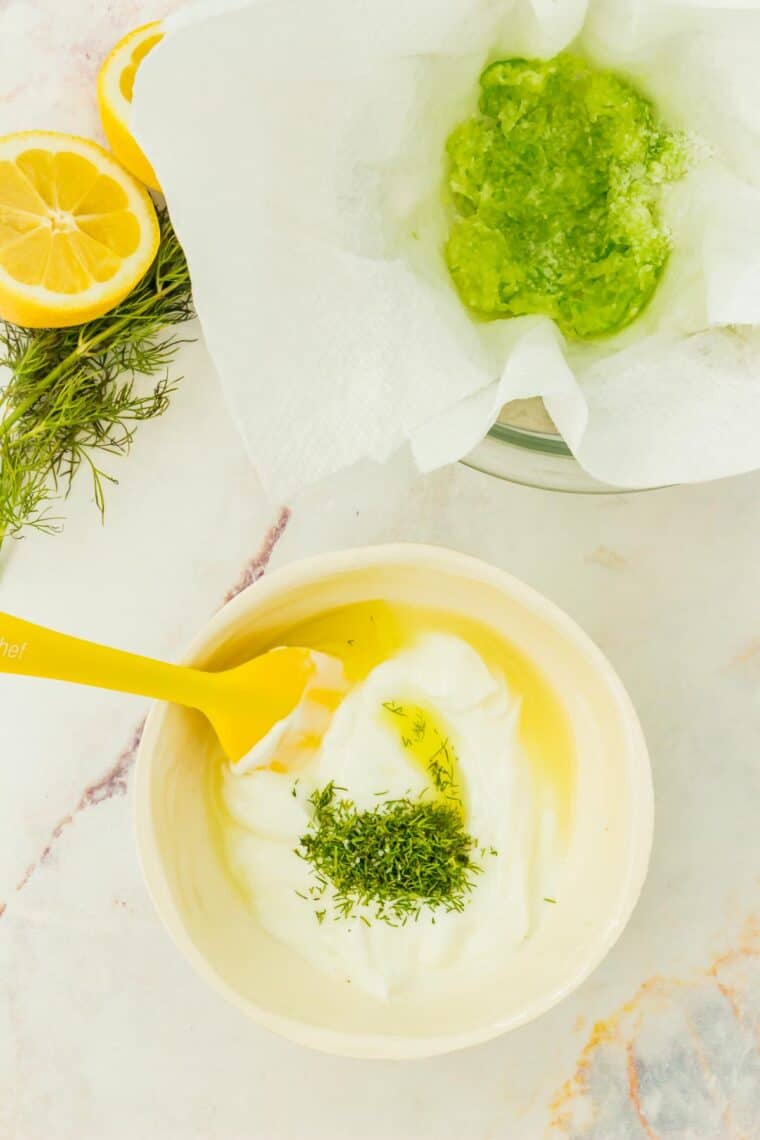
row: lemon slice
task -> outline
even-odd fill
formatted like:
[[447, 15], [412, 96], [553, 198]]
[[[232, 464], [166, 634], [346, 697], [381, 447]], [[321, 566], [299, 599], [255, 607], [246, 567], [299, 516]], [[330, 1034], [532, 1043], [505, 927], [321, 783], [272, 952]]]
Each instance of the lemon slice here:
[[138, 27], [119, 41], [103, 63], [98, 76], [98, 101], [102, 125], [110, 146], [118, 159], [129, 171], [146, 184], [156, 190], [160, 189], [156, 175], [150, 163], [134, 139], [131, 132], [133, 88], [138, 67], [144, 57], [163, 37], [161, 20]]
[[128, 294], [151, 265], [159, 245], [159, 228], [155, 209], [147, 191], [102, 148], [90, 140], [52, 132], [23, 132], [0, 137], [0, 317], [25, 327], [61, 327], [83, 323], [108, 311]]

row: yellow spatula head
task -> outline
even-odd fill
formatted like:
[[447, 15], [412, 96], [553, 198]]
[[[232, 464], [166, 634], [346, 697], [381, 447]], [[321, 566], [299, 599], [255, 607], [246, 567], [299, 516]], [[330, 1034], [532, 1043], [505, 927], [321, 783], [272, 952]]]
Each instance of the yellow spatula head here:
[[223, 749], [229, 760], [234, 763], [241, 759], [279, 722], [286, 718], [300, 702], [306, 688], [316, 678], [317, 664], [311, 650], [299, 647], [285, 647], [275, 649], [231, 670], [218, 675], [221, 682], [205, 710], [218, 736]]

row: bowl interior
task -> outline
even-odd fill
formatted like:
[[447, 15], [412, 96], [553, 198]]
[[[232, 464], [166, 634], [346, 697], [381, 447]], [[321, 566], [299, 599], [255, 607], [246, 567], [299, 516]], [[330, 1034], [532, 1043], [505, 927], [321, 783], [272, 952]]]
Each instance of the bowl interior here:
[[176, 942], [202, 973], [265, 1025], [309, 1045], [357, 1055], [413, 1056], [439, 1052], [486, 1039], [535, 1016], [577, 985], [603, 956], [628, 919], [645, 873], [651, 837], [651, 798], [648, 763], [638, 724], [625, 692], [601, 654], [571, 621], [533, 591], [496, 570], [451, 552], [420, 548], [395, 547], [345, 553], [295, 565], [266, 578], [223, 610], [195, 644], [194, 664], [215, 669], [236, 664], [276, 642], [284, 629], [332, 607], [380, 598], [453, 611], [485, 624], [529, 655], [561, 696], [572, 726], [577, 762], [569, 841], [557, 900], [519, 951], [488, 975], [475, 969], [445, 1001], [427, 994], [384, 1004], [319, 971], [263, 931], [224, 868], [203, 793], [210, 765], [218, 762], [215, 741], [203, 717], [173, 706], [156, 706], [149, 719], [138, 762], [137, 793], [138, 836], [145, 875], [155, 903]]

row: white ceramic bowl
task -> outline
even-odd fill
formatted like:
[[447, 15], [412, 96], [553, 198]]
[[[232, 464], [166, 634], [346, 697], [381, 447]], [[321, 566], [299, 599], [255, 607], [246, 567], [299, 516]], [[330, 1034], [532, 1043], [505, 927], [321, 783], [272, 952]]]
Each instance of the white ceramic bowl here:
[[468, 985], [443, 1002], [421, 996], [385, 1005], [322, 973], [262, 930], [224, 870], [211, 834], [202, 785], [216, 750], [211, 732], [201, 715], [173, 706], [155, 705], [148, 719], [137, 761], [136, 794], [137, 839], [146, 882], [158, 911], [177, 946], [203, 977], [257, 1022], [300, 1043], [329, 1052], [362, 1057], [411, 1058], [442, 1053], [484, 1041], [531, 1020], [576, 988], [606, 955], [629, 919], [645, 876], [651, 846], [653, 807], [649, 761], [638, 719], [623, 686], [600, 651], [570, 618], [533, 590], [494, 567], [447, 549], [410, 545], [390, 545], [319, 556], [271, 573], [220, 611], [193, 643], [187, 661], [214, 669], [245, 660], [289, 626], [334, 606], [376, 598], [416, 603], [457, 612], [480, 621], [524, 650], [545, 673], [565, 704], [575, 738], [577, 766], [571, 828], [560, 897], [517, 953], [507, 957], [498, 975], [485, 979], [475, 970]]

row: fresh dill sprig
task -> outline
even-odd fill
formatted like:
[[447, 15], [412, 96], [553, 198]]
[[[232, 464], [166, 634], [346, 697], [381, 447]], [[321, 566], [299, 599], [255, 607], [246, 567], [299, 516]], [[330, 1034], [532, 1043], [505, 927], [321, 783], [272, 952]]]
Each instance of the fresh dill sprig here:
[[387, 801], [370, 810], [359, 810], [351, 800], [336, 798], [337, 786], [332, 781], [308, 799], [314, 811], [309, 831], [301, 837], [296, 853], [310, 864], [315, 881], [314, 896], [322, 900], [328, 893], [337, 918], [348, 919], [360, 908], [371, 908], [374, 918], [396, 926], [418, 919], [423, 910], [462, 911], [481, 867], [472, 859], [478, 843], [465, 829], [460, 811], [445, 802], [406, 798]]
[[[83, 325], [64, 329], [24, 329], [0, 321], [0, 366], [8, 370], [5, 382], [0, 374], [0, 546], [6, 537], [18, 537], [27, 527], [47, 532], [58, 530], [60, 519], [51, 513], [52, 500], [66, 496], [79, 469], [84, 466], [92, 476], [95, 503], [102, 516], [105, 504], [104, 483], [116, 481], [101, 465], [101, 455], [122, 455], [128, 453], [137, 423], [163, 414], [177, 380], [169, 379], [169, 367], [184, 340], [165, 330], [193, 316], [190, 278], [185, 258], [165, 210], [160, 210], [160, 247], [151, 269], [125, 300], [106, 314]], [[144, 395], [135, 390], [138, 376], [159, 377], [151, 391]]]

